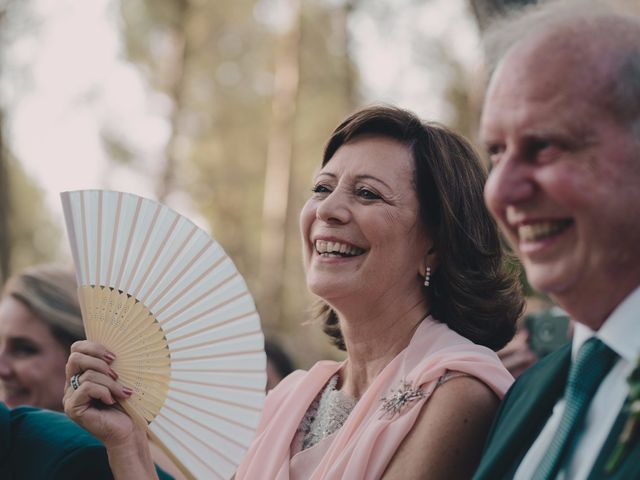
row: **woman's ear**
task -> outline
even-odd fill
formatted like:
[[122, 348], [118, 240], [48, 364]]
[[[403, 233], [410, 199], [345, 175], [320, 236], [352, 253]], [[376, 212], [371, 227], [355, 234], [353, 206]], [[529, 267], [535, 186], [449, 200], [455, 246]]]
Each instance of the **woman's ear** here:
[[430, 273], [433, 274], [437, 268], [438, 264], [438, 256], [436, 252], [435, 245], [431, 243], [427, 248], [425, 255], [423, 256], [421, 264], [419, 266], [419, 273], [421, 277], [425, 276], [427, 271], [427, 267], [430, 267]]

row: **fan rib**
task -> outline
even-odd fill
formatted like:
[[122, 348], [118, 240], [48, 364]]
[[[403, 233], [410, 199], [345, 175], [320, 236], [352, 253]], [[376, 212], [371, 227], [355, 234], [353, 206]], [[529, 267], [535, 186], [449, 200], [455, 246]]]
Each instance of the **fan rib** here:
[[84, 280], [86, 283], [90, 283], [89, 276], [89, 258], [87, 244], [88, 246], [88, 236], [86, 219], [85, 212], [85, 206], [84, 195], [81, 195], [81, 201], [80, 205], [81, 209], [81, 215], [83, 240], [84, 266]]
[[[195, 459], [209, 471], [214, 474], [218, 478], [225, 479], [220, 474], [209, 465], [196, 453], [186, 444], [177, 437], [170, 431], [158, 424], [157, 423], [156, 427], [164, 432], [166, 436], [170, 437], [173, 441], [179, 445], [191, 455]], [[191, 433], [180, 426], [171, 421], [172, 420], [167, 419], [168, 423], [170, 423], [177, 428], [182, 431], [190, 437], [195, 438], [200, 443], [209, 449], [209, 447], [196, 437], [194, 437]], [[236, 465], [235, 461], [232, 465]]]
[[129, 278], [130, 282], [126, 289], [134, 298], [138, 298], [138, 292], [134, 289], [133, 289], [131, 284], [139, 270], [143, 259], [144, 258], [151, 235], [155, 229], [158, 217], [162, 208], [162, 204], [157, 204], [150, 224], [147, 228], [141, 247], [140, 245], [139, 253], [131, 270]]
[[[187, 430], [169, 417], [161, 413], [160, 417], [164, 419], [168, 422], [181, 429], [191, 437], [195, 439], [206, 448], [214, 452], [232, 465], [235, 465], [234, 460], [227, 455], [203, 440], [192, 432]], [[175, 414], [184, 419], [199, 426], [200, 427], [220, 437], [225, 438], [216, 431], [212, 430], [206, 425], [192, 418], [187, 417], [186, 415], [176, 410], [172, 410]], [[241, 448], [246, 448], [246, 445], [242, 445]]]
[[227, 352], [215, 355], [211, 355], [190, 357], [176, 358], [172, 358], [172, 362], [175, 363], [183, 361], [205, 360], [208, 359], [219, 358], [252, 354], [264, 353], [264, 350], [250, 350], [252, 351]]
[[[185, 266], [176, 276], [173, 282], [169, 283], [163, 290], [160, 294], [158, 294], [154, 300], [149, 303], [149, 308], [153, 311], [155, 311], [155, 305], [159, 299], [164, 297], [171, 288], [175, 288], [175, 286], [180, 279], [189, 271], [195, 262], [200, 259], [203, 254], [210, 246], [215, 244], [211, 238], [200, 250]], [[184, 293], [184, 290], [179, 293], [181, 294]]]
[[187, 395], [197, 397], [204, 399], [213, 401], [224, 404], [259, 413], [261, 412], [261, 408], [258, 408], [219, 398], [214, 396], [201, 394], [193, 392], [179, 388], [174, 388], [171, 390]]
[[[212, 411], [205, 409], [196, 405], [192, 405], [185, 402], [170, 395], [169, 394], [167, 398], [174, 402], [185, 406], [207, 415], [242, 428], [246, 430], [250, 434], [254, 433], [254, 428], [248, 426], [230, 418], [226, 417], [216, 414]], [[219, 434], [225, 438], [227, 438], [232, 442], [246, 449], [247, 445], [241, 444], [234, 439], [227, 437], [220, 433]], [[169, 406], [165, 405], [165, 408], [170, 408]]]
[[261, 333], [261, 330], [255, 330], [253, 331], [245, 332], [234, 335], [231, 335], [226, 337], [218, 338], [215, 340], [206, 341], [187, 346], [188, 347], [177, 347], [172, 349], [172, 352], [176, 352], [175, 353], [187, 350], [191, 350], [195, 349], [199, 347], [210, 345], [214, 345], [238, 338], [242, 338], [254, 335]]
[[[225, 257], [222, 257], [209, 267], [209, 268], [203, 272], [196, 278], [186, 286], [172, 298], [161, 308], [156, 312], [156, 315], [159, 316], [165, 311], [173, 305], [184, 293], [192, 289], [194, 285], [195, 285], [201, 281], [210, 273], [216, 269], [225, 259]], [[213, 292], [218, 287], [216, 286], [206, 292], [202, 296], [192, 302], [192, 304], [197, 301], [201, 298], [209, 293]], [[218, 286], [222, 284], [224, 282], [220, 282]], [[175, 315], [180, 312], [177, 312], [173, 315]], [[167, 320], [163, 320], [166, 322]]]
[[119, 290], [124, 291], [126, 290], [120, 287], [122, 281], [122, 277], [124, 273], [124, 269], [127, 263], [128, 257], [129, 252], [130, 254], [131, 245], [136, 228], [137, 222], [139, 215], [142, 203], [142, 196], [137, 199], [136, 207], [133, 219], [131, 223], [133, 227], [130, 229], [126, 245], [123, 251], [125, 258], [122, 260], [119, 271], [116, 281], [113, 285]]
[[[251, 311], [231, 318], [219, 323], [212, 325], [208, 325], [198, 330], [172, 338], [172, 343], [174, 343], [193, 336], [197, 335], [201, 333], [208, 332], [215, 330], [229, 324], [248, 317], [256, 313], [255, 309]], [[167, 329], [167, 333], [169, 333], [170, 329]]]
[[178, 383], [199, 385], [213, 387], [230, 390], [239, 390], [253, 392], [263, 392], [264, 390], [263, 388], [251, 387], [236, 385], [231, 386], [213, 383], [204, 382], [192, 380], [182, 380], [177, 378], [173, 378], [173, 381]]
[[73, 241], [77, 238], [78, 233], [74, 221], [74, 217], [73, 208], [71, 204], [71, 192], [62, 192], [61, 197], [65, 220], [65, 224], [67, 229], [69, 238], [73, 239], [70, 243], [74, 264], [76, 267], [75, 271], [77, 283], [81, 283], [80, 273], [78, 270], [77, 266], [81, 265], [78, 249], [77, 241]]
[[237, 369], [208, 368], [197, 368], [185, 369], [175, 368], [171, 370], [174, 372], [187, 373], [225, 373], [248, 374], [260, 374], [265, 373], [261, 370], [254, 369], [256, 370], [247, 369], [249, 370]]
[[137, 296], [137, 292], [132, 291], [131, 284], [135, 276], [138, 271], [149, 241], [151, 235], [155, 227], [162, 205], [157, 203], [150, 225], [147, 228], [142, 244], [140, 247], [139, 252], [132, 266], [129, 276], [129, 282], [123, 290], [129, 292], [135, 299]]
[[98, 208], [97, 231], [96, 254], [96, 264], [95, 283], [96, 285], [100, 284], [101, 263], [102, 237], [103, 208], [103, 192], [99, 190], [98, 195]]
[[[115, 212], [114, 227], [113, 229], [111, 243], [113, 249], [117, 243], [117, 241], [120, 223], [122, 199], [123, 194], [119, 192], [117, 194], [117, 202]], [[107, 274], [107, 282], [111, 283], [111, 278], [113, 271], [113, 266], [115, 255], [110, 255], [109, 262]]]
[[[153, 292], [157, 287], [160, 282], [165, 276], [171, 266], [173, 266], [180, 253], [184, 250], [186, 246], [191, 240], [198, 230], [195, 225], [191, 225], [192, 229], [177, 249], [171, 258], [166, 264], [164, 268], [157, 277], [154, 283], [150, 286], [149, 292]], [[149, 308], [152, 309], [155, 305], [156, 299], [155, 301], [148, 299], [149, 303]]]
[[[164, 318], [163, 321], [168, 322], [181, 314], [196, 304], [200, 302], [203, 298], [207, 298], [209, 296], [214, 292], [229, 282], [234, 278], [240, 274], [237, 272], [235, 272], [230, 275], [194, 299], [177, 310], [171, 315]], [[158, 311], [157, 315], [159, 316], [166, 310], [167, 306]]]
[[[181, 323], [172, 327], [166, 329], [167, 334], [175, 331], [206, 316], [211, 313], [235, 301], [244, 296], [250, 295], [249, 291], [245, 291], [230, 298], [221, 303], [217, 304], [201, 313], [193, 317], [189, 318], [185, 320]], [[172, 320], [175, 315], [173, 315], [167, 319], [163, 319], [163, 323]]]
[[[226, 440], [232, 443], [243, 450], [247, 448], [246, 444], [240, 442], [234, 438], [232, 438], [218, 430], [208, 427], [204, 425], [200, 425], [205, 429], [217, 436]], [[178, 415], [188, 420], [192, 420], [181, 412], [165, 404], [165, 409]], [[205, 413], [203, 409], [193, 409]], [[187, 407], [191, 407], [189, 404]], [[164, 416], [161, 413], [160, 416]]]
[[175, 218], [162, 241], [160, 249], [155, 253], [147, 269], [138, 283], [137, 287], [133, 289], [132, 295], [137, 298], [140, 290], [146, 281], [152, 270], [155, 266], [162, 253], [169, 242], [169, 237], [175, 232], [175, 228], [180, 218], [177, 214]]

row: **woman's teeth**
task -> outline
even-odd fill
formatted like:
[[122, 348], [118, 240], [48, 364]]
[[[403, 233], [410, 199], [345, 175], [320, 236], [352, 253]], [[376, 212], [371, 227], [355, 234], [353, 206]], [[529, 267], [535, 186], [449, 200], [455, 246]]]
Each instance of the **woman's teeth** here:
[[364, 253], [364, 249], [347, 244], [339, 242], [319, 240], [315, 240], [315, 246], [316, 250], [320, 255], [347, 256], [356, 256]]

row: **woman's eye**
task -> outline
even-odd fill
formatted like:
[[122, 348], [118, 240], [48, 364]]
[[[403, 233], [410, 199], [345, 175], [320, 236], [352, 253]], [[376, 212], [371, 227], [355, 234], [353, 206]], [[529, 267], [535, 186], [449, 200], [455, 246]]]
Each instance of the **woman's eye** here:
[[315, 193], [330, 193], [331, 191], [329, 187], [325, 185], [321, 184], [317, 184], [312, 188], [312, 192]]
[[381, 198], [381, 196], [371, 190], [368, 189], [363, 187], [361, 187], [357, 189], [357, 195], [362, 198], [369, 200], [376, 200]]
[[37, 346], [30, 343], [22, 342], [16, 342], [11, 345], [11, 351], [14, 356], [21, 357], [26, 357], [35, 355], [39, 353], [39, 349]]

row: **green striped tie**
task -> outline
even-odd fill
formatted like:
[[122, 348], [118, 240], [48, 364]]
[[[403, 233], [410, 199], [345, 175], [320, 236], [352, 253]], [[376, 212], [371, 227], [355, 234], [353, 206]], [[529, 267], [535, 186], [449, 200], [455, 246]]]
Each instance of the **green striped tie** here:
[[576, 435], [580, 430], [588, 409], [589, 404], [599, 385], [614, 363], [617, 357], [616, 353], [608, 347], [599, 339], [592, 337], [582, 345], [575, 360], [571, 366], [569, 373], [564, 396], [566, 402], [565, 409], [558, 428], [547, 450], [534, 475], [531, 480], [553, 480], [572, 449], [572, 444]]

